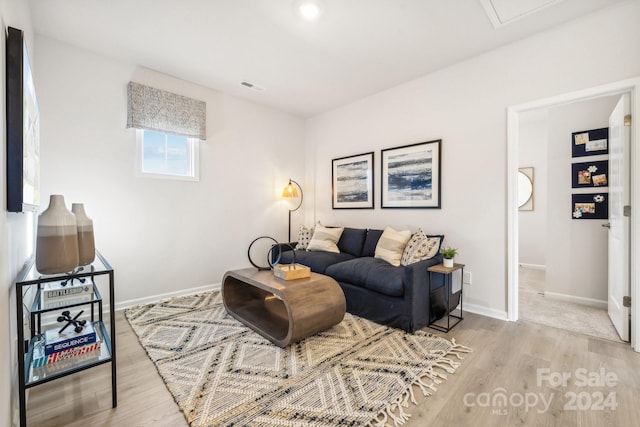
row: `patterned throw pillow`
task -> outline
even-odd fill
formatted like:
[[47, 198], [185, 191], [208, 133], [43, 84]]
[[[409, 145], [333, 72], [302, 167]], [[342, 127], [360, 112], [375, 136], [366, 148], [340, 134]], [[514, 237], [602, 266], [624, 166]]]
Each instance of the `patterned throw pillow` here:
[[295, 246], [295, 250], [306, 250], [311, 239], [315, 227], [308, 228], [304, 225], [300, 225], [298, 232], [298, 236], [297, 245]]
[[310, 251], [323, 251], [336, 253], [340, 253], [337, 243], [339, 240], [344, 230], [344, 227], [334, 228], [328, 228], [318, 224], [315, 228], [312, 238], [308, 245], [307, 250]]
[[382, 234], [377, 244], [375, 252], [375, 258], [379, 258], [384, 260], [395, 266], [400, 266], [401, 259], [406, 246], [411, 236], [410, 230], [398, 231], [390, 227], [387, 227]]
[[402, 256], [401, 265], [405, 266], [424, 260], [429, 259], [437, 255], [440, 245], [440, 237], [427, 237], [421, 229], [418, 229], [414, 235], [411, 238], [406, 247]]

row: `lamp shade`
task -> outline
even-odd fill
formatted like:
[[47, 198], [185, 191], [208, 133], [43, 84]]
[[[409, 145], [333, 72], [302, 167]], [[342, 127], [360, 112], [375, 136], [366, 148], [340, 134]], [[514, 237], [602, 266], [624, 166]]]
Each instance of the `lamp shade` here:
[[287, 198], [297, 198], [298, 196], [298, 191], [296, 187], [292, 184], [291, 180], [290, 180], [287, 186], [285, 186], [282, 193], [282, 197]]

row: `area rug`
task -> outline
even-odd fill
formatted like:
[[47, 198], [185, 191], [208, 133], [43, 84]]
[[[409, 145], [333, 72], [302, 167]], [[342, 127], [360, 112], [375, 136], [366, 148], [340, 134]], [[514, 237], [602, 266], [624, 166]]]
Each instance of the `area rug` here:
[[409, 418], [409, 401], [416, 403], [413, 386], [426, 395], [434, 393], [438, 384], [458, 368], [463, 354], [471, 350], [448, 340], [422, 331], [412, 334], [383, 326], [347, 313], [341, 323], [323, 332], [283, 349], [276, 346], [227, 314], [219, 290], [195, 295], [175, 298], [165, 302], [133, 307], [126, 310], [125, 315], [187, 420], [191, 426], [370, 426], [401, 425]]

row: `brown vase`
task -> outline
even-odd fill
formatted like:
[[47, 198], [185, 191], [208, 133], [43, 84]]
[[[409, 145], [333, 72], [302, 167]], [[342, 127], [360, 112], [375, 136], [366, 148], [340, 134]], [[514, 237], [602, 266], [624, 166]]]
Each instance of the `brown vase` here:
[[49, 207], [38, 216], [36, 251], [36, 269], [43, 274], [52, 274], [70, 272], [79, 264], [77, 229], [75, 216], [66, 209], [63, 195], [51, 195]]
[[72, 211], [76, 218], [78, 242], [79, 264], [82, 266], [87, 265], [93, 262], [95, 258], [95, 247], [93, 221], [86, 214], [84, 204], [80, 203], [72, 203]]

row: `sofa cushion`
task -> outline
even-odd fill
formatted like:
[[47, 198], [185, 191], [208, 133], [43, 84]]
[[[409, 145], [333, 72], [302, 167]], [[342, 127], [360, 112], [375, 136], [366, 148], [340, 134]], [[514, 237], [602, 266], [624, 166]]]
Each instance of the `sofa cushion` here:
[[391, 296], [400, 297], [404, 295], [403, 275], [404, 267], [394, 267], [384, 260], [371, 257], [361, 257], [331, 265], [326, 269], [325, 273], [338, 281], [366, 288], [376, 292]]
[[380, 238], [376, 247], [375, 253], [375, 257], [385, 260], [394, 266], [400, 266], [401, 259], [406, 246], [411, 237], [411, 234], [409, 230], [398, 231], [391, 227], [387, 227]]
[[406, 246], [402, 256], [401, 265], [406, 266], [425, 259], [429, 259], [437, 255], [439, 251], [441, 240], [439, 236], [433, 237], [427, 237], [420, 227], [413, 235]]
[[364, 243], [366, 235], [366, 229], [362, 229], [350, 228], [345, 227], [340, 239], [337, 244], [340, 252], [345, 252], [354, 256], [357, 257], [361, 256]]
[[338, 253], [340, 252], [337, 244], [344, 230], [344, 227], [334, 228], [329, 228], [318, 224], [315, 228], [312, 238], [307, 247], [307, 250], [312, 251], [322, 251]]
[[[333, 264], [353, 259], [353, 255], [345, 253], [338, 253], [319, 251], [310, 252], [295, 250], [295, 262], [310, 267], [313, 272], [317, 273], [324, 274], [327, 267]], [[284, 264], [291, 263], [294, 261], [294, 251], [284, 251], [282, 255], [280, 262]]]
[[335, 281], [349, 283], [356, 286], [364, 287], [366, 283], [368, 272], [371, 267], [371, 261], [374, 259], [370, 257], [362, 257], [330, 265], [332, 266], [327, 267], [325, 274], [330, 275]]
[[298, 231], [298, 235], [297, 244], [295, 247], [296, 250], [306, 250], [313, 234], [314, 230], [313, 226], [309, 228], [303, 225], [301, 225]]
[[374, 257], [377, 244], [384, 230], [370, 229], [366, 232], [366, 237], [364, 245], [361, 256], [366, 257]]

